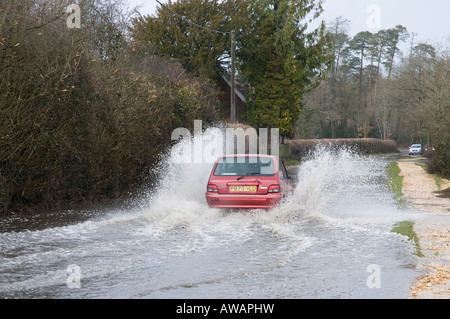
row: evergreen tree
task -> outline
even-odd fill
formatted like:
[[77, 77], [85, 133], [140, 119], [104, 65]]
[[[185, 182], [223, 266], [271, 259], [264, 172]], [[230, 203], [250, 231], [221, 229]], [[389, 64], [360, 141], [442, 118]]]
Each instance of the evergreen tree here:
[[215, 76], [224, 56], [229, 50], [230, 45], [229, 40], [227, 17], [224, 16], [224, 7], [219, 0], [182, 0], [175, 3], [170, 2], [157, 8], [155, 16], [142, 16], [134, 20], [131, 30], [135, 46], [141, 46], [150, 54], [167, 57], [174, 58], [181, 62], [189, 72], [199, 75]]
[[321, 2], [306, 0], [299, 1], [281, 0], [264, 1], [260, 0], [249, 4], [246, 16], [247, 23], [242, 31], [239, 44], [240, 50], [238, 54], [242, 76], [253, 88], [255, 93], [250, 95], [251, 100], [248, 110], [248, 121], [253, 125], [259, 127], [279, 127], [282, 138], [293, 136], [295, 123], [301, 110], [300, 103], [303, 94], [318, 83], [331, 62], [331, 56], [326, 53], [329, 45], [329, 38], [324, 33], [325, 28], [324, 23], [313, 31], [307, 32], [308, 25], [305, 21], [306, 15], [313, 14], [316, 18], [321, 12]]
[[307, 14], [317, 18], [322, 11], [321, 0], [228, 0], [224, 1], [188, 0], [181, 0], [174, 3], [169, 2], [165, 7], [159, 7], [155, 16], [136, 19], [132, 31], [136, 45], [144, 46], [146, 51], [152, 54], [172, 57], [177, 59], [192, 72], [215, 78], [218, 69], [229, 66], [230, 32], [236, 30], [236, 42], [237, 74], [239, 79], [251, 87], [247, 106], [246, 119], [249, 123], [257, 127], [279, 127], [282, 137], [293, 136], [295, 123], [301, 110], [300, 103], [303, 94], [317, 84], [322, 78], [331, 61], [328, 53], [329, 40], [323, 23], [315, 30], [308, 30]]

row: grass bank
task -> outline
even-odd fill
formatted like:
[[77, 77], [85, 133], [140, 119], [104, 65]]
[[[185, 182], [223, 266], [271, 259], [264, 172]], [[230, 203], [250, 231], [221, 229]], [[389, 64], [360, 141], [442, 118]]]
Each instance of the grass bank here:
[[409, 221], [403, 221], [395, 224], [391, 231], [402, 235], [408, 237], [409, 240], [413, 242], [415, 248], [415, 252], [414, 254], [420, 257], [424, 256], [423, 255], [419, 244], [419, 239], [413, 228], [414, 224], [413, 222]]
[[[405, 208], [406, 202], [403, 197], [402, 186], [403, 188], [403, 176], [400, 176], [400, 169], [397, 162], [393, 161], [387, 165], [388, 184], [393, 193], [397, 205], [401, 208]], [[419, 245], [419, 239], [413, 228], [414, 223], [410, 221], [401, 221], [394, 225], [391, 231], [402, 235], [407, 237], [411, 241], [413, 242], [415, 249], [415, 255], [422, 256], [421, 249]]]
[[388, 185], [394, 195], [394, 199], [396, 200], [396, 204], [400, 207], [402, 208], [404, 207], [406, 203], [403, 197], [402, 189], [403, 183], [403, 176], [399, 176], [400, 170], [400, 169], [397, 162], [393, 161], [388, 164], [387, 167]]

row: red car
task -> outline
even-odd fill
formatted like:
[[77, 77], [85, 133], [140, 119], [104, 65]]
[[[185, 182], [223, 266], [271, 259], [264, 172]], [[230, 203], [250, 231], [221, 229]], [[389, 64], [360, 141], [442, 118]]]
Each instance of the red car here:
[[238, 209], [271, 208], [277, 205], [282, 198], [293, 191], [292, 180], [296, 179], [295, 175], [289, 176], [285, 167], [283, 160], [275, 156], [265, 155], [246, 155], [230, 155], [219, 157], [214, 165], [207, 185], [206, 200], [210, 207]]

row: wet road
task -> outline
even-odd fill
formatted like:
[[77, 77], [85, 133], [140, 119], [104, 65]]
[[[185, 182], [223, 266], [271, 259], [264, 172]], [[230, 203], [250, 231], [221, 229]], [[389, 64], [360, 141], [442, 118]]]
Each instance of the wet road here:
[[0, 298], [408, 298], [410, 285], [419, 274], [415, 267], [414, 247], [404, 237], [389, 231], [397, 221], [421, 219], [420, 213], [398, 208], [386, 184], [385, 167], [391, 158], [360, 156], [345, 150], [334, 152], [322, 149], [298, 166], [299, 182], [292, 197], [278, 207], [270, 211], [225, 212], [208, 208], [204, 200], [205, 185], [211, 168], [211, 164], [178, 164], [169, 157], [161, 175], [161, 182], [154, 192], [138, 196], [135, 200], [121, 207], [72, 209], [54, 213], [44, 213], [28, 216], [11, 216], [0, 220]]

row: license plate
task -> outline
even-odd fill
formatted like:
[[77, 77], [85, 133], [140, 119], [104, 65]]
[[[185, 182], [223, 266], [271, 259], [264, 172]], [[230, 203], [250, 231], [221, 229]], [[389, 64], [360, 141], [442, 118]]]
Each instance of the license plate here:
[[257, 186], [230, 186], [230, 192], [256, 192], [257, 190]]

